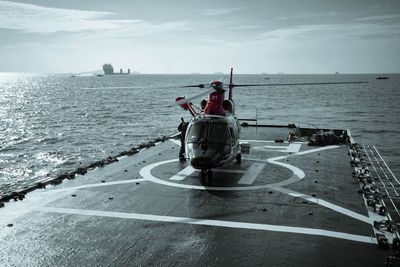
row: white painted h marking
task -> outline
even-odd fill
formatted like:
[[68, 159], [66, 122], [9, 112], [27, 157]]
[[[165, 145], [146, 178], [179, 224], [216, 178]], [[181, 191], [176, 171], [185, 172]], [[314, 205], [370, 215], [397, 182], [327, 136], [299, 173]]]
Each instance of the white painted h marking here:
[[238, 182], [238, 184], [242, 184], [249, 185], [253, 184], [253, 183], [257, 177], [261, 172], [266, 164], [264, 163], [253, 163], [247, 171]]
[[170, 178], [170, 180], [180, 180], [180, 181], [185, 179], [188, 176], [192, 174], [195, 170], [195, 169], [190, 166], [188, 166]]
[[[250, 185], [252, 184], [263, 169], [266, 164], [264, 163], [253, 163], [247, 171], [241, 170], [218, 169], [213, 169], [214, 172], [231, 173], [244, 173], [244, 174], [241, 178], [238, 183], [241, 184]], [[185, 167], [187, 168], [182, 169], [182, 170], [171, 177], [170, 180], [181, 181], [188, 177], [189, 176], [194, 172], [196, 171], [193, 167], [189, 166]]]

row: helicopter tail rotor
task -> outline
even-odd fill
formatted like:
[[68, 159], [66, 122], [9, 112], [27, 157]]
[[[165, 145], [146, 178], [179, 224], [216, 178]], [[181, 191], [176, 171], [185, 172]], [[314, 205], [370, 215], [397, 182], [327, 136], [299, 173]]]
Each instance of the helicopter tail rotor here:
[[210, 88], [210, 89], [203, 92], [194, 96], [189, 98], [181, 97], [176, 98], [175, 103], [180, 106], [182, 107], [182, 105], [190, 103], [192, 100], [200, 97], [211, 93], [215, 91], [215, 89], [214, 88]]
[[177, 97], [175, 101], [175, 103], [185, 110], [190, 112], [192, 116], [195, 116], [199, 114], [199, 113], [203, 110], [194, 105], [193, 104], [193, 103], [189, 101], [194, 98], [187, 99], [186, 97]]
[[189, 105], [192, 103], [188, 102], [188, 98], [187, 100], [186, 97], [177, 97], [175, 101], [175, 103], [185, 110], [188, 110], [189, 109]]

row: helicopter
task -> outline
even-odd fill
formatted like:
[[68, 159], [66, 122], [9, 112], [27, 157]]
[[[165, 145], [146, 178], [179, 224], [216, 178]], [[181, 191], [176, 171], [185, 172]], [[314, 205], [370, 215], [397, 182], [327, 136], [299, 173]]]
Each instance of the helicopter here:
[[[240, 133], [240, 126], [238, 118], [235, 115], [235, 107], [232, 95], [232, 90], [234, 86], [232, 80], [233, 68], [231, 68], [230, 81], [227, 86], [220, 81], [214, 81], [209, 84], [210, 90], [204, 92], [209, 93], [208, 100], [203, 100], [200, 109], [193, 105], [190, 100], [198, 97], [204, 93], [191, 98], [178, 97], [175, 102], [184, 109], [189, 111], [193, 117], [187, 128], [185, 136], [185, 154], [191, 165], [194, 169], [201, 170], [201, 174], [211, 174], [211, 169], [225, 165], [231, 162], [235, 159], [239, 163], [241, 162], [240, 143], [239, 145]], [[206, 88], [204, 84], [184, 86], [185, 87], [193, 87]], [[225, 94], [227, 88], [228, 90], [228, 99], [225, 99]]]
[[[367, 83], [365, 82], [336, 82], [304, 83], [268, 84], [233, 84], [233, 67], [230, 71], [229, 85], [218, 80], [205, 84], [180, 86], [183, 87], [208, 88], [208, 90], [191, 98], [177, 97], [175, 103], [185, 110], [189, 111], [192, 116], [185, 133], [184, 143], [186, 159], [193, 168], [201, 171], [200, 174], [202, 178], [209, 178], [212, 173], [213, 168], [225, 166], [235, 160], [240, 164], [242, 159], [240, 148], [240, 138], [241, 126], [238, 119], [235, 115], [235, 105], [233, 99], [233, 87], [265, 86], [311, 85], [337, 84], [360, 83]], [[202, 100], [200, 109], [190, 101], [206, 94], [209, 94], [207, 100]], [[225, 94], [228, 90], [228, 98], [225, 100]]]

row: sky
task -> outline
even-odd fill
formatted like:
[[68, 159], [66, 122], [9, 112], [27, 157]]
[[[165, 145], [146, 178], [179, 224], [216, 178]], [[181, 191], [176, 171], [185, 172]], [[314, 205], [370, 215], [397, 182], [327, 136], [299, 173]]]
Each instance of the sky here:
[[195, 0], [105, 0], [88, 1], [68, 0], [0, 1], [0, 72], [71, 73], [99, 70], [104, 63], [112, 63], [115, 69], [123, 68], [142, 73], [201, 73], [228, 72], [230, 67], [234, 67], [238, 73], [297, 73], [301, 74], [316, 73], [400, 73], [400, 0], [263, 0]]

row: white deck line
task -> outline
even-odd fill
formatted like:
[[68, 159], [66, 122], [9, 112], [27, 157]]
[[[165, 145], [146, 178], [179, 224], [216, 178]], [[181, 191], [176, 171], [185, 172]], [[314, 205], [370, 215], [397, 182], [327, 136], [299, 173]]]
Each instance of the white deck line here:
[[273, 161], [284, 159], [295, 156], [308, 154], [322, 151], [326, 150], [333, 149], [341, 147], [342, 146], [335, 145], [331, 145], [329, 146], [328, 146], [312, 149], [299, 152], [291, 154], [280, 156], [272, 158], [267, 159]]
[[[379, 161], [376, 157], [373, 151], [370, 148], [371, 152], [371, 153], [379, 167], [383, 174], [386, 178], [386, 180], [390, 183], [393, 188], [393, 190], [395, 193], [398, 198], [400, 196], [396, 189], [395, 185], [392, 183], [391, 179], [390, 179], [385, 171]], [[398, 182], [396, 178], [394, 177], [397, 182]], [[373, 165], [373, 162], [370, 163]], [[396, 185], [400, 185], [399, 183]]]
[[266, 224], [249, 223], [229, 221], [216, 220], [202, 219], [198, 219], [186, 217], [180, 217], [156, 215], [133, 213], [92, 210], [76, 209], [60, 208], [48, 207], [36, 207], [35, 211], [54, 213], [88, 216], [109, 217], [113, 218], [130, 219], [174, 223], [197, 225], [202, 225], [220, 227], [255, 230], [279, 232], [293, 233], [336, 238], [341, 239], [372, 244], [376, 244], [376, 239], [371, 237], [333, 231], [318, 229], [300, 227], [282, 226]]
[[[392, 198], [391, 198], [389, 193], [384, 182], [378, 172], [372, 160], [367, 152], [366, 147], [364, 144], [364, 151], [365, 151], [368, 158], [374, 170], [382, 184], [384, 189], [386, 193], [389, 197], [389, 199], [394, 208], [399, 216], [400, 216], [400, 214]], [[368, 148], [370, 151], [371, 155], [373, 155], [373, 151], [372, 150], [369, 146]], [[390, 180], [389, 182], [392, 186], [393, 187], [394, 187]], [[383, 199], [382, 198], [382, 203], [385, 204]], [[389, 216], [391, 215], [387, 214], [389, 218], [391, 217]], [[394, 190], [395, 192], [397, 191], [395, 190]], [[375, 156], [374, 157], [376, 160]]]
[[[275, 143], [277, 142], [270, 140], [244, 140], [240, 139], [239, 142], [240, 143], [247, 143], [251, 142], [258, 143], [256, 142], [261, 143]], [[286, 141], [285, 141], [282, 143], [290, 143]], [[281, 143], [276, 143], [278, 144], [283, 144]]]
[[286, 152], [291, 153], [298, 153], [300, 149], [302, 144], [294, 143], [290, 143], [288, 147], [287, 148]]
[[[382, 183], [385, 188], [386, 188], [386, 182], [390, 184], [398, 197], [397, 191], [395, 190], [395, 186], [383, 170], [383, 169], [373, 151], [369, 146], [368, 149], [370, 150], [371, 158], [364, 147], [364, 150], [370, 161], [372, 166], [374, 169], [378, 177]], [[380, 169], [387, 179], [386, 180], [388, 181], [384, 181], [375, 166], [375, 164], [378, 164]], [[376, 162], [372, 161], [371, 157], [373, 157], [375, 161]], [[388, 195], [390, 196], [389, 193]]]
[[168, 179], [173, 180], [180, 181], [184, 180], [187, 176], [191, 175], [195, 170], [193, 167], [189, 166], [187, 166], [187, 167], [183, 169], [179, 172], [174, 175], [170, 178]]
[[308, 150], [302, 151], [291, 155], [304, 155], [306, 154], [318, 152], [326, 150], [338, 148], [343, 146], [335, 145], [330, 145], [328, 146], [322, 147]]
[[280, 162], [273, 160], [268, 159], [267, 162], [273, 164], [285, 167], [285, 168], [290, 169], [293, 173], [293, 174], [299, 178], [299, 180], [304, 178], [305, 176], [305, 175], [304, 171], [297, 167], [293, 165], [282, 162]]
[[263, 148], [265, 148], [272, 149], [270, 148], [275, 149], [281, 149], [285, 150], [289, 147], [287, 146], [263, 146]]
[[[374, 212], [371, 212], [368, 208], [366, 197], [363, 194], [362, 198], [363, 196], [364, 203], [368, 211], [369, 216], [372, 220], [374, 222], [375, 221], [379, 221], [387, 219], [392, 220], [391, 216], [389, 212], [386, 213], [386, 216], [382, 216]], [[399, 212], [396, 207], [386, 188], [386, 186], [383, 181], [376, 168], [367, 151], [365, 145], [363, 145], [364, 150], [366, 154], [380, 181], [381, 181], [386, 192], [389, 197], [389, 199], [399, 216]], [[375, 229], [374, 225], [372, 222], [372, 228], [375, 234], [379, 233], [383, 233]], [[377, 162], [376, 158], [370, 146], [368, 146], [369, 151], [370, 149], [371, 156], [373, 156]], [[399, 237], [398, 231], [394, 231], [394, 237]], [[385, 233], [386, 239], [387, 237], [389, 241], [393, 239], [393, 237], [389, 239], [387, 235], [389, 233]], [[381, 201], [384, 206], [386, 206], [386, 205], [383, 199]], [[361, 183], [360, 181], [360, 185], [361, 187]]]
[[[376, 173], [383, 186], [385, 190], [388, 195], [389, 196], [390, 196], [389, 192], [387, 190], [386, 184], [384, 180], [383, 180], [370, 156], [366, 149], [368, 149], [367, 148], [364, 144], [364, 151], [365, 151], [368, 158], [371, 164], [371, 165]], [[379, 164], [379, 162], [375, 155], [374, 154], [373, 150], [368, 146], [370, 153], [373, 158], [374, 156], [375, 162]], [[395, 189], [395, 187], [390, 179], [389, 178], [387, 182], [392, 186], [394, 191], [397, 193], [397, 192]], [[382, 171], [382, 167], [380, 167]]]
[[275, 150], [280, 152], [289, 153], [298, 153], [301, 147], [301, 144], [297, 144], [291, 143], [287, 146], [264, 146], [261, 148], [265, 148], [269, 150]]
[[59, 189], [49, 190], [49, 192], [59, 192], [75, 190], [84, 189], [86, 188], [101, 187], [113, 185], [127, 184], [139, 182], [143, 182], [147, 181], [146, 179], [142, 178], [141, 179], [137, 179], [121, 180], [109, 182], [101, 183], [88, 184], [86, 185], [71, 187]]
[[317, 198], [301, 193], [290, 190], [285, 188], [279, 187], [272, 187], [274, 190], [290, 195], [290, 196], [302, 198], [306, 200], [325, 207], [358, 220], [362, 221], [369, 224], [373, 223], [372, 219], [368, 217], [352, 211], [348, 209], [342, 207], [331, 203], [322, 199]]
[[386, 162], [382, 157], [381, 155], [377, 149], [375, 145], [373, 145], [374, 148], [377, 153], [384, 163], [386, 167], [389, 171], [396, 181], [396, 182], [400, 184], [400, 183], [397, 179], [396, 177], [386, 163]]
[[253, 163], [250, 167], [241, 178], [238, 182], [238, 184], [242, 184], [249, 185], [253, 184], [255, 180], [261, 172], [265, 166], [267, 164], [263, 163]]

